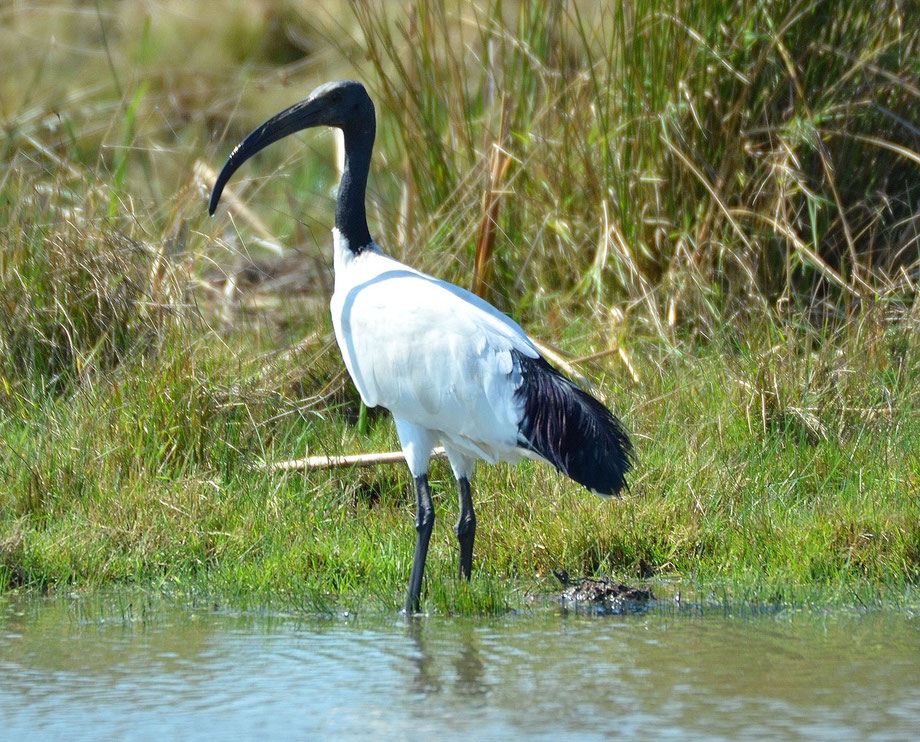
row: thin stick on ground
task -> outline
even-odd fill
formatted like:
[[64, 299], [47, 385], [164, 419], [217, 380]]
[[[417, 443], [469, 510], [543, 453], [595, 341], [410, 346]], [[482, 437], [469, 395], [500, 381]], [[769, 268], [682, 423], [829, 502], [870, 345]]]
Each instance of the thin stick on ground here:
[[[339, 456], [328, 456], [324, 455], [310, 456], [301, 459], [278, 462], [266, 464], [264, 468], [270, 471], [297, 471], [320, 470], [333, 468], [346, 467], [374, 466], [384, 464], [405, 463], [405, 457], [402, 451], [385, 452]], [[442, 447], [438, 447], [433, 451], [432, 458], [446, 458], [446, 453]]]

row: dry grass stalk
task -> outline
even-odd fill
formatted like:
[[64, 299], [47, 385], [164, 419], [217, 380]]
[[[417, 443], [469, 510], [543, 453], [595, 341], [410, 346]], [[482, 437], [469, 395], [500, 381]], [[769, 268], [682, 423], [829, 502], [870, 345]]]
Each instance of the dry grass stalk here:
[[509, 96], [505, 94], [502, 100], [502, 109], [499, 139], [492, 145], [489, 183], [483, 195], [482, 208], [482, 216], [476, 248], [472, 292], [485, 299], [489, 281], [491, 260], [493, 251], [495, 231], [499, 211], [501, 191], [500, 186], [511, 162], [511, 157], [502, 148], [508, 133], [510, 123], [509, 116]]

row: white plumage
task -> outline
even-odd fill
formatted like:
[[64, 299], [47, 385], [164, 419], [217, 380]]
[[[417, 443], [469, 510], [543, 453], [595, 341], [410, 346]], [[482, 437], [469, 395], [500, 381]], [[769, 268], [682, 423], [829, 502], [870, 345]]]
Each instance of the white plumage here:
[[525, 410], [514, 394], [522, 384], [520, 369], [516, 369], [511, 349], [534, 359], [540, 355], [518, 324], [472, 293], [413, 269], [383, 254], [375, 245], [354, 256], [342, 234], [336, 228], [334, 235], [335, 290], [330, 304], [336, 337], [349, 373], [367, 407], [383, 406], [395, 416], [402, 447], [413, 451], [409, 464], [413, 476], [425, 475], [431, 450], [439, 441], [443, 443], [457, 477], [472, 475], [472, 459], [517, 461], [528, 452], [519, 446], [519, 427]]
[[367, 228], [364, 198], [376, 126], [374, 107], [360, 82], [340, 81], [318, 87], [309, 97], [265, 121], [236, 146], [214, 184], [208, 211], [213, 215], [226, 182], [245, 160], [274, 141], [302, 129], [325, 124], [342, 130], [345, 157], [336, 202], [336, 227], [333, 231], [335, 288], [330, 305], [336, 338], [349, 373], [366, 406], [383, 406], [392, 412], [409, 468], [415, 480], [417, 540], [406, 603], [407, 612], [418, 611], [423, 572], [435, 516], [427, 476], [430, 453], [442, 441], [459, 484], [460, 514], [455, 530], [460, 547], [460, 576], [470, 578], [476, 523], [469, 483], [476, 459], [518, 461], [524, 456], [544, 460], [600, 496], [614, 495], [623, 487], [630, 464], [631, 444], [619, 421], [603, 405], [549, 366], [518, 324], [472, 293], [413, 269], [385, 255], [373, 241]]

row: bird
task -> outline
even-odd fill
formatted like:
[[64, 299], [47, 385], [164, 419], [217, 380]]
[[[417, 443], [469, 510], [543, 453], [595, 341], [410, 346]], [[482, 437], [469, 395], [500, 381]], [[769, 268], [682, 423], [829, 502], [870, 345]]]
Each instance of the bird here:
[[632, 444], [623, 424], [607, 407], [551, 366], [519, 325], [482, 298], [458, 286], [416, 270], [386, 254], [371, 237], [366, 218], [366, 189], [376, 131], [375, 107], [363, 84], [355, 80], [328, 82], [255, 128], [233, 149], [213, 185], [208, 210], [213, 217], [226, 183], [243, 163], [265, 147], [297, 131], [320, 126], [340, 128], [344, 142], [344, 162], [336, 195], [333, 246], [334, 289], [330, 303], [334, 333], [349, 375], [366, 407], [382, 406], [392, 413], [401, 447], [414, 482], [416, 543], [405, 604], [406, 614], [419, 613], [423, 576], [435, 515], [428, 479], [429, 460], [439, 441], [443, 446], [459, 489], [459, 515], [454, 531], [459, 545], [459, 578], [470, 580], [477, 523], [470, 484], [476, 462], [541, 460], [601, 497], [619, 495], [632, 464]]

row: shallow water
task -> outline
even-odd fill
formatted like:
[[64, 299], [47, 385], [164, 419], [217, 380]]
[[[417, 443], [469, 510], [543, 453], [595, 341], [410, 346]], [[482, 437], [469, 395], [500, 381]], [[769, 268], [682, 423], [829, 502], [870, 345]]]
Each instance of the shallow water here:
[[705, 739], [908, 740], [920, 734], [920, 619], [906, 612], [730, 617], [721, 612], [659, 610], [640, 615], [585, 617], [551, 609], [499, 619], [425, 618], [411, 625], [399, 617], [321, 620], [164, 606], [138, 608], [124, 601], [34, 600], [0, 603], [0, 739], [348, 739], [374, 734], [381, 739]]

